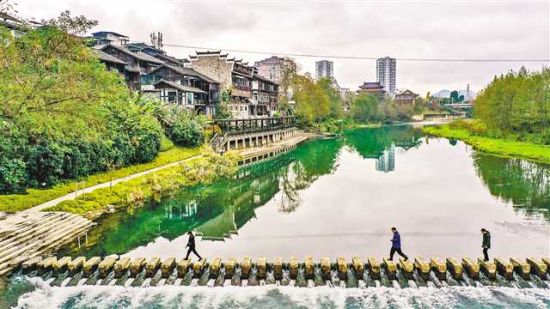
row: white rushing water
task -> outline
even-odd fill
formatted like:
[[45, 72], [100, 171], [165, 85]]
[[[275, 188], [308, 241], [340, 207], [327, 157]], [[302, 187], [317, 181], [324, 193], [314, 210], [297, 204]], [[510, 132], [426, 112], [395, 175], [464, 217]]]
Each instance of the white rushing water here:
[[50, 287], [41, 278], [31, 278], [31, 283], [36, 287], [34, 291], [24, 294], [19, 298], [16, 308], [38, 309], [53, 308], [220, 308], [550, 308], [550, 290], [540, 289], [454, 287], [441, 288], [414, 288], [398, 289], [381, 287], [361, 289], [320, 287], [312, 288], [302, 288], [278, 286], [242, 287], [197, 287], [175, 286], [150, 287], [98, 286]]

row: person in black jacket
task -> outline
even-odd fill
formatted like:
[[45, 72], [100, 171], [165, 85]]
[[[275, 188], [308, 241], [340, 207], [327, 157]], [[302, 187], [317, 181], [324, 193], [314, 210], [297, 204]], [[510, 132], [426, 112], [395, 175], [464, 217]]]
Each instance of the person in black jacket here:
[[201, 260], [202, 258], [197, 252], [195, 249], [195, 238], [192, 232], [190, 231], [187, 233], [189, 236], [188, 242], [186, 246], [188, 249], [187, 254], [185, 258], [187, 260], [191, 252], [192, 252]]
[[489, 261], [488, 250], [491, 246], [491, 236], [489, 232], [489, 231], [482, 227], [481, 232], [483, 236], [482, 241], [482, 245], [484, 257], [484, 261]]

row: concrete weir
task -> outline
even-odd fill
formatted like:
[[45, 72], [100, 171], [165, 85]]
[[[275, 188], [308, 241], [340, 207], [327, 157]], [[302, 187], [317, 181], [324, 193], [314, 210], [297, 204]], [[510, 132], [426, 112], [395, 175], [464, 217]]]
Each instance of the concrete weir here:
[[400, 259], [396, 262], [386, 259], [352, 257], [348, 259], [341, 256], [332, 261], [326, 257], [321, 257], [317, 262], [310, 255], [302, 260], [294, 256], [286, 260], [278, 256], [271, 261], [263, 257], [253, 259], [249, 257], [223, 259], [219, 257], [197, 261], [178, 259], [171, 257], [162, 259], [158, 257], [142, 258], [119, 257], [117, 254], [104, 257], [35, 257], [16, 265], [13, 274], [42, 277], [52, 284], [61, 286], [78, 284], [95, 285], [153, 286], [162, 285], [213, 286], [250, 286], [271, 284], [302, 287], [328, 286], [365, 288], [382, 286], [398, 288], [430, 286], [434, 287], [457, 286], [499, 286], [525, 288], [550, 288], [548, 258], [496, 258], [492, 261], [485, 261], [466, 257], [461, 259], [451, 258], [442, 259], [434, 257], [428, 258], [416, 257], [410, 260]]

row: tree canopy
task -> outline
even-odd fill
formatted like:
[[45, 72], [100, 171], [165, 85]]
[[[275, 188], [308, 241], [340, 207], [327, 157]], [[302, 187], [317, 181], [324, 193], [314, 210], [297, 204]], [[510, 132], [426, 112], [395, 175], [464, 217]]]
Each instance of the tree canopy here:
[[107, 71], [90, 49], [85, 46], [83, 40], [70, 33], [79, 33], [96, 23], [81, 16], [73, 19], [68, 12], [64, 12], [60, 18], [46, 22], [46, 26], [36, 29], [29, 29], [19, 38], [13, 37], [7, 29], [0, 27], [0, 154], [0, 192], [16, 192], [30, 186], [37, 187], [49, 186], [64, 179], [75, 178], [113, 167], [152, 160], [159, 150], [162, 131], [160, 124], [145, 104], [127, 88], [123, 79], [118, 73]]
[[537, 72], [528, 72], [524, 67], [518, 72], [512, 72], [495, 78], [481, 93], [476, 99], [474, 107], [474, 116], [482, 121], [487, 126], [488, 134], [498, 137], [509, 137], [521, 140], [545, 144], [550, 144], [550, 69], [545, 68]]

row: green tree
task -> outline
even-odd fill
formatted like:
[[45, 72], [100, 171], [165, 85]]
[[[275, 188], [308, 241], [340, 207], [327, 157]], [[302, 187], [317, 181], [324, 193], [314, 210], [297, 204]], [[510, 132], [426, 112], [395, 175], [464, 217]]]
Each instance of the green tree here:
[[459, 102], [459, 95], [458, 91], [454, 90], [450, 93], [450, 98], [453, 103]]
[[342, 118], [343, 114], [343, 106], [341, 97], [339, 92], [333, 84], [332, 80], [328, 78], [321, 78], [317, 83], [318, 85], [324, 92], [327, 96], [329, 101], [329, 108], [330, 112], [329, 113], [330, 117], [335, 118], [333, 119], [338, 119]]
[[16, 38], [5, 28], [0, 27], [0, 148], [2, 155], [0, 162], [0, 191], [5, 192], [21, 191], [26, 186], [49, 186], [63, 179], [74, 178], [105, 170], [111, 165], [121, 166], [151, 160], [159, 151], [162, 134], [161, 127], [146, 104], [142, 104], [128, 89], [123, 79], [118, 73], [107, 71], [95, 54], [83, 44], [83, 40], [72, 34], [81, 33], [96, 23], [81, 17], [72, 18], [69, 12], [64, 12], [58, 19], [46, 21], [45, 26], [34, 30], [29, 28], [23, 36]]
[[530, 73], [523, 67], [518, 73], [510, 72], [494, 79], [480, 94], [476, 99], [474, 106], [474, 117], [479, 119], [486, 124], [490, 136], [509, 138], [545, 144], [550, 144], [550, 69], [544, 68], [540, 71]]
[[353, 101], [350, 112], [352, 118], [356, 121], [365, 123], [368, 122], [378, 121], [380, 117], [379, 106], [380, 102], [378, 97], [370, 94], [359, 94]]
[[329, 98], [320, 86], [307, 77], [296, 75], [293, 81], [293, 85], [294, 93], [293, 98], [296, 103], [294, 113], [304, 125], [311, 125], [321, 121], [330, 115], [330, 107]]

